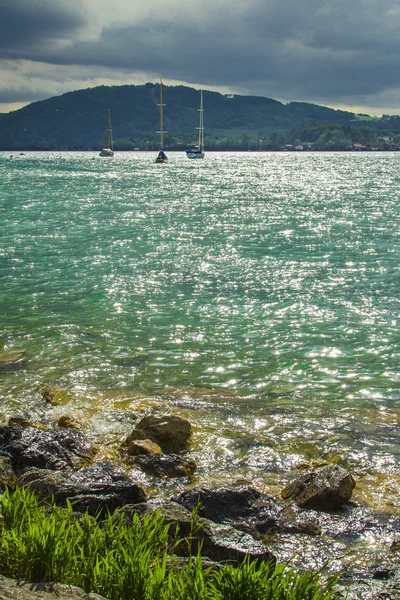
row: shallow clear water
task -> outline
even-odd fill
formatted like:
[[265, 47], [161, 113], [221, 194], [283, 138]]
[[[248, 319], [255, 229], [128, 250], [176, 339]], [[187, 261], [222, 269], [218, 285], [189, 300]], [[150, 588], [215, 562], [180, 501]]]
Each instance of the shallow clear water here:
[[0, 396], [3, 421], [14, 414], [37, 415], [53, 420], [68, 409], [45, 407], [39, 392], [41, 385], [52, 384], [73, 391], [70, 410], [85, 418], [92, 436], [111, 442], [132, 428], [131, 416], [150, 409], [169, 410], [188, 416], [194, 425], [192, 453], [199, 465], [198, 481], [248, 480], [268, 489], [285, 482], [289, 469], [304, 461], [319, 460], [338, 455], [361, 476], [400, 477], [399, 264], [400, 253], [399, 212], [400, 154], [393, 153], [208, 153], [204, 161], [188, 161], [183, 153], [171, 153], [167, 165], [155, 165], [152, 153], [119, 153], [112, 159], [101, 159], [94, 153], [28, 153], [12, 157], [6, 152], [0, 156], [0, 319]]

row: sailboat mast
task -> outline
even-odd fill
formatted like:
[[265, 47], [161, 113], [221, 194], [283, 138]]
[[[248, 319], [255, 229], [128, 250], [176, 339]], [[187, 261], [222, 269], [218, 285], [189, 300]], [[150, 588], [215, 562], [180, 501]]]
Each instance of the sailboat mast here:
[[191, 159], [203, 159], [205, 155], [204, 150], [204, 119], [203, 96], [203, 91], [204, 90], [200, 89], [200, 107], [197, 111], [200, 113], [199, 118], [199, 126], [195, 128], [199, 130], [198, 145], [186, 151], [187, 157]]
[[164, 135], [163, 126], [163, 107], [164, 105], [162, 101], [162, 78], [160, 78], [160, 104], [159, 102], [160, 112], [160, 149], [163, 150], [163, 133]]
[[112, 149], [112, 136], [111, 121], [111, 117], [110, 110], [108, 110], [108, 126], [107, 130], [108, 134], [108, 138], [107, 147], [111, 149]]
[[203, 152], [204, 148], [204, 119], [203, 98], [203, 90], [201, 90], [200, 107], [200, 137], [201, 135], [200, 143], [200, 147]]
[[199, 121], [199, 134], [198, 147], [200, 151], [202, 151], [204, 146], [204, 133], [203, 114], [204, 110], [203, 109], [203, 90], [200, 90], [200, 107], [198, 110], [200, 114]]

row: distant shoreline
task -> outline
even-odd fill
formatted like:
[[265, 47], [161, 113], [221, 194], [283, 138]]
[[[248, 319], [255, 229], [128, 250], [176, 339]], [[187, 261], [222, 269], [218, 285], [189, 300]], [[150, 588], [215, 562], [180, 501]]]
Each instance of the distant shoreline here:
[[[370, 148], [360, 149], [350, 149], [346, 150], [342, 149], [305, 149], [301, 150], [289, 149], [242, 150], [224, 149], [213, 150], [215, 149], [205, 150], [206, 154], [227, 153], [252, 153], [256, 154], [269, 153], [293, 153], [297, 154], [322, 153], [381, 153], [396, 152], [400, 151], [400, 147], [382, 149]], [[51, 150], [45, 149], [28, 149], [23, 148], [19, 149], [0, 149], [0, 154], [9, 154], [16, 156], [31, 152], [52, 153], [58, 152], [63, 153], [98, 153], [100, 150], [68, 149], [55, 149]], [[133, 154], [142, 153], [153, 154], [159, 150], [141, 150], [113, 150], [118, 154]], [[185, 153], [187, 149], [164, 149], [168, 153]]]

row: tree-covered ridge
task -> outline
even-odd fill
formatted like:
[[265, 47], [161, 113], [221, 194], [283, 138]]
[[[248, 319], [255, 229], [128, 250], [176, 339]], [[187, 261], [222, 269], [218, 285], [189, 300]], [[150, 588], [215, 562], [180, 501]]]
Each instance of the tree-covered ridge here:
[[[107, 112], [111, 110], [114, 145], [116, 150], [154, 150], [158, 148], [159, 110], [159, 85], [150, 83], [140, 86], [103, 86], [71, 92], [34, 103], [14, 112], [0, 115], [0, 149], [7, 150], [41, 149], [78, 150], [96, 150], [106, 144]], [[269, 98], [250, 96], [226, 95], [204, 90], [206, 149], [228, 149], [246, 150], [267, 149], [281, 149], [290, 144], [308, 144], [335, 149], [348, 149], [359, 135], [359, 129], [366, 130], [361, 137], [368, 141], [383, 135], [390, 129], [394, 132], [400, 128], [400, 117], [389, 117], [373, 120], [363, 120], [351, 113], [312, 104], [296, 102], [285, 104]], [[196, 142], [198, 118], [199, 92], [193, 88], [182, 86], [164, 86], [163, 99], [166, 105], [164, 110], [165, 148], [170, 149], [183, 149]], [[317, 140], [314, 128], [318, 122]]]

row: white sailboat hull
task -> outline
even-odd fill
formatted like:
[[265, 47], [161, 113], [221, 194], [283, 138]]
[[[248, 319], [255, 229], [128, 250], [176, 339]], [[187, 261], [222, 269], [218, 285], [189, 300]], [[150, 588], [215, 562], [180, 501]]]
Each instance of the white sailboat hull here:
[[99, 156], [104, 157], [112, 157], [114, 156], [114, 152], [112, 149], [108, 148], [104, 148], [100, 151]]
[[187, 152], [186, 150], [186, 154], [189, 159], [203, 159], [206, 153], [197, 151], [192, 151], [188, 150]]

